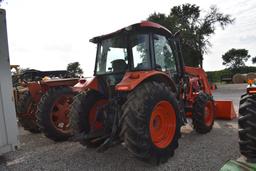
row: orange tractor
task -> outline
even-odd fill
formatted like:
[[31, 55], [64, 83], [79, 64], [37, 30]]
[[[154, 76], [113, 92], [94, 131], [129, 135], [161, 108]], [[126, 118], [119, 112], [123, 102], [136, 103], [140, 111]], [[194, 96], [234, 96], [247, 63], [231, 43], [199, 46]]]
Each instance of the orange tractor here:
[[[24, 82], [22, 84], [23, 89], [22, 92], [17, 91], [15, 96], [17, 100], [17, 116], [21, 125], [27, 130], [33, 133], [37, 133], [42, 131], [47, 137], [55, 141], [62, 141], [66, 140], [70, 137], [71, 133], [69, 117], [69, 105], [73, 102], [73, 97], [76, 93], [72, 91], [72, 86], [78, 82], [78, 78], [63, 78], [61, 79], [51, 79], [38, 81]], [[46, 73], [55, 73], [58, 71], [50, 71]], [[38, 76], [38, 73], [34, 74]]]
[[[84, 83], [79, 83], [73, 87], [81, 92], [75, 97], [70, 109], [71, 122], [74, 133], [73, 140], [89, 147], [97, 147], [97, 151], [103, 151], [112, 146], [119, 143], [124, 142], [129, 151], [142, 160], [157, 164], [166, 162], [173, 155], [175, 150], [178, 146], [178, 140], [181, 136], [180, 130], [181, 126], [187, 123], [186, 115], [192, 115], [192, 119], [195, 130], [199, 133], [206, 133], [210, 131], [214, 123], [214, 119], [216, 115], [215, 110], [220, 103], [214, 101], [211, 92], [207, 77], [204, 71], [200, 68], [185, 67], [180, 49], [179, 37], [178, 34], [173, 34], [161, 25], [151, 22], [146, 21], [138, 23], [109, 34], [93, 38], [90, 41], [98, 45], [95, 65], [94, 78]], [[231, 113], [224, 113], [225, 117], [231, 118]]]

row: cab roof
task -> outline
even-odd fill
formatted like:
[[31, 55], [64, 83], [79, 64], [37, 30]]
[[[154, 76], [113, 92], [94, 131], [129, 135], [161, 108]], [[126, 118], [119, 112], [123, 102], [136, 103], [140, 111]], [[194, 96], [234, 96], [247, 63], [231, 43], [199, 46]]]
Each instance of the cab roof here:
[[159, 32], [161, 32], [168, 35], [172, 36], [172, 33], [166, 28], [159, 24], [149, 21], [142, 21], [142, 22], [130, 25], [131, 26], [125, 27], [123, 28], [114, 32], [107, 34], [95, 37], [91, 39], [90, 38], [90, 42], [97, 43], [102, 40], [109, 38], [115, 35], [120, 33], [136, 31], [145, 29], [150, 30], [155, 30]]

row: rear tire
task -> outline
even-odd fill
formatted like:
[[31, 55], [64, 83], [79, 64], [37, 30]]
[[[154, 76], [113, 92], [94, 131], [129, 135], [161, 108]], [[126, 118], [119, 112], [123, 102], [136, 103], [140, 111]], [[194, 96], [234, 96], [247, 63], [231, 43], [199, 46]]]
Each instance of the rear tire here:
[[[101, 95], [97, 92], [93, 90], [89, 90], [91, 91], [82, 92], [76, 96], [75, 95], [74, 100], [71, 106], [70, 112], [71, 122], [71, 127], [73, 128], [74, 134], [75, 135], [80, 134], [85, 135], [90, 133], [91, 128], [89, 116], [90, 115], [90, 111], [95, 107], [95, 109], [99, 107], [96, 103], [102, 100], [105, 101], [106, 99]], [[87, 147], [88, 148], [96, 148], [102, 144], [105, 140], [105, 138], [102, 139], [98, 141], [84, 140], [79, 140], [80, 144]], [[97, 129], [102, 129], [99, 125], [103, 125], [104, 124], [97, 122], [99, 121], [95, 121], [95, 124], [98, 124], [98, 126], [94, 126], [99, 128]]]
[[239, 126], [239, 145], [241, 154], [247, 157], [248, 161], [255, 162], [256, 162], [256, 96], [254, 95], [243, 95], [241, 98], [240, 102], [239, 111], [239, 118], [238, 122]]
[[52, 88], [47, 91], [42, 97], [38, 105], [38, 111], [36, 115], [37, 117], [37, 121], [40, 128], [45, 135], [47, 137], [55, 141], [66, 141], [71, 135], [70, 121], [69, 114], [69, 104], [71, 104], [73, 100], [73, 97], [75, 94], [70, 87], [58, 87], [56, 88]]
[[211, 96], [205, 93], [198, 93], [200, 94], [196, 97], [195, 102], [193, 106], [192, 120], [193, 122], [194, 128], [196, 131], [197, 132], [203, 134], [207, 133], [211, 131], [214, 123], [214, 104], [213, 100]]
[[37, 110], [37, 105], [33, 100], [29, 91], [27, 91], [23, 93], [17, 105], [17, 115], [19, 122], [24, 129], [25, 130], [29, 131], [32, 133], [40, 133], [40, 130], [36, 122], [36, 119], [35, 114]]
[[[178, 103], [176, 98], [169, 87], [162, 83], [152, 82], [145, 82], [140, 85], [134, 90], [129, 94], [126, 102], [122, 107], [124, 111], [125, 119], [125, 123], [124, 140], [128, 150], [141, 160], [148, 162], [152, 164], [158, 164], [167, 162], [168, 159], [174, 155], [174, 151], [178, 146], [178, 140], [180, 137], [180, 129], [181, 125], [180, 114], [178, 108]], [[163, 117], [170, 121], [168, 123], [163, 120]], [[159, 140], [159, 136], [161, 137]], [[160, 117], [157, 119], [155, 118]]]

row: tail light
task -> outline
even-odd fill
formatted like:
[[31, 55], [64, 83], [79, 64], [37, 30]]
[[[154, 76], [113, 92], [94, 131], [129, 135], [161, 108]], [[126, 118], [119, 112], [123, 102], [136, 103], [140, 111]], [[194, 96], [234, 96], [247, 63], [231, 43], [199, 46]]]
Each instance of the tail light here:
[[254, 88], [247, 88], [247, 93], [250, 94], [256, 94], [256, 87], [252, 87]]

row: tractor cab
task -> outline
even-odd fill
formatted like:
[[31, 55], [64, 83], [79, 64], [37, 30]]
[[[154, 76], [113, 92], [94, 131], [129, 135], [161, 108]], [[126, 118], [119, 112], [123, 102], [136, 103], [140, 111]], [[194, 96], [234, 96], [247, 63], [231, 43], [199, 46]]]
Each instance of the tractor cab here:
[[[102, 87], [98, 87], [96, 89], [107, 90], [103, 93], [107, 92], [108, 87], [120, 91], [130, 91], [134, 88], [141, 82], [153, 75], [157, 74], [160, 78], [154, 77], [157, 79], [165, 78], [168, 83], [169, 78], [176, 78], [178, 84], [177, 75], [180, 75], [182, 67], [178, 57], [176, 42], [172, 33], [163, 27], [155, 23], [146, 21], [129, 26], [110, 34], [95, 37], [89, 41], [97, 44], [97, 51], [94, 75], [100, 83], [99, 85], [105, 85]], [[175, 87], [172, 80], [173, 87]], [[123, 85], [124, 81], [126, 85]]]

